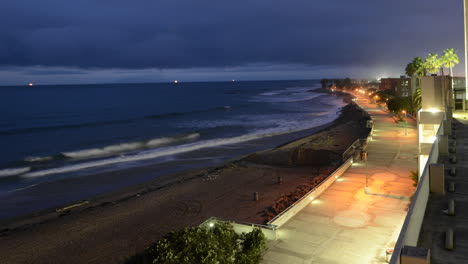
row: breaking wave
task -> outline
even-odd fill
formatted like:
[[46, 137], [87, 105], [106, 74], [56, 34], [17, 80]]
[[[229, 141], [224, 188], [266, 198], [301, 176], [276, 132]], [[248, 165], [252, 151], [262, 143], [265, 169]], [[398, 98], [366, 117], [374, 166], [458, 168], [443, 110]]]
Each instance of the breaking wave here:
[[14, 176], [18, 175], [23, 174], [30, 171], [30, 167], [24, 167], [20, 168], [9, 168], [0, 170], [0, 177], [7, 177]]
[[303, 101], [311, 100], [315, 98], [323, 95], [323, 94], [311, 92], [311, 87], [292, 87], [281, 90], [271, 91], [261, 93], [249, 100], [252, 102], [257, 102], [278, 103], [287, 103]]
[[[109, 158], [101, 160], [85, 162], [71, 165], [38, 171], [34, 171], [26, 173], [20, 176], [27, 178], [40, 177], [54, 174], [65, 173], [87, 169], [111, 165], [119, 163], [140, 161], [159, 158], [161, 157], [179, 154], [205, 148], [241, 143], [253, 140], [264, 138], [306, 129], [316, 126], [322, 125], [333, 120], [335, 117], [330, 116], [326, 118], [321, 118], [315, 119], [315, 124], [307, 127], [296, 127], [296, 129], [279, 130], [276, 128], [266, 129], [240, 136], [228, 138], [220, 138], [189, 143], [173, 146], [166, 146], [151, 150], [147, 150], [131, 155], [122, 156]], [[77, 157], [81, 154], [85, 155], [85, 152], [82, 151], [78, 152], [74, 152]], [[86, 155], [93, 155], [94, 152], [88, 149]], [[195, 138], [197, 134], [192, 134], [186, 137]], [[161, 144], [163, 139], [159, 139]], [[123, 148], [127, 148], [130, 146], [126, 146]], [[147, 144], [152, 141], [148, 141]]]
[[29, 157], [24, 160], [30, 162], [40, 162], [52, 160], [73, 159], [83, 159], [108, 156], [126, 152], [138, 150], [148, 148], [154, 148], [168, 145], [180, 142], [190, 141], [198, 139], [201, 135], [198, 133], [194, 133], [186, 135], [171, 137], [164, 137], [151, 139], [146, 141], [132, 142], [111, 145], [99, 148], [86, 149], [68, 152], [63, 152], [59, 154], [54, 156], [34, 157]]

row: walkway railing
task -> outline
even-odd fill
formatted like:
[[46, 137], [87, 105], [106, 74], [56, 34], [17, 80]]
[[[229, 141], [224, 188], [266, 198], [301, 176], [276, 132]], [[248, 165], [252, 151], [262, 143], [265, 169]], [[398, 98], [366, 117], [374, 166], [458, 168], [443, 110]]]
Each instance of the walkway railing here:
[[[343, 162], [350, 158], [351, 157], [356, 157], [356, 152], [361, 150], [365, 150], [366, 149], [366, 145], [372, 140], [374, 131], [374, 124], [372, 120], [371, 125], [371, 129], [367, 137], [363, 139], [358, 139], [351, 144], [343, 153], [342, 156], [342, 160]], [[354, 103], [357, 107], [359, 107], [362, 111], [366, 111], [365, 110], [361, 108], [358, 104]]]

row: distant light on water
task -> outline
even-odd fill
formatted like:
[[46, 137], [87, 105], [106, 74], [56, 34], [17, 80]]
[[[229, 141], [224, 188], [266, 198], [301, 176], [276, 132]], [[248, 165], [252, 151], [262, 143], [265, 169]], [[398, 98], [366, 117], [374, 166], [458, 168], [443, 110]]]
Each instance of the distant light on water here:
[[175, 82], [177, 85], [178, 81], [179, 80], [174, 80], [174, 84]]
[[33, 86], [33, 83], [29, 83], [28, 86]]

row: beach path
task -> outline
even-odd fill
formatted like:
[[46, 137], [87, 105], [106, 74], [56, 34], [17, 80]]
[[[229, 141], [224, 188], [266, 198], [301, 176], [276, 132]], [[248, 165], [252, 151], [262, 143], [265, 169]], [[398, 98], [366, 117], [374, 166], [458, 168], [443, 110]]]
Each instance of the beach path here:
[[[327, 190], [307, 207], [300, 212], [279, 229], [280, 235], [279, 240], [270, 242], [262, 263], [287, 263], [292, 264], [299, 263], [342, 264], [386, 263], [386, 250], [394, 247], [409, 206], [411, 196], [414, 191], [413, 182], [409, 177], [410, 171], [417, 169], [417, 133], [415, 121], [409, 118], [407, 128], [395, 122], [391, 113], [385, 111], [363, 97], [358, 96], [357, 103], [369, 113], [374, 122], [373, 140], [369, 144], [367, 149], [368, 155], [368, 161], [358, 160]], [[368, 191], [366, 192], [366, 176], [368, 184]]]

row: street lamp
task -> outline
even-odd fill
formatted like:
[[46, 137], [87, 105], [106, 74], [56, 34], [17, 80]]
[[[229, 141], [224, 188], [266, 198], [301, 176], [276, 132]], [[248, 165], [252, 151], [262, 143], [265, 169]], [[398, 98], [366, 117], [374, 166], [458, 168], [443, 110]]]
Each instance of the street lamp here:
[[404, 115], [405, 121], [404, 125], [405, 129], [405, 136], [407, 136], [408, 135], [407, 130], [407, 119], [406, 121], [407, 117], [406, 112], [407, 114], [406, 110], [402, 110], [402, 112]]

